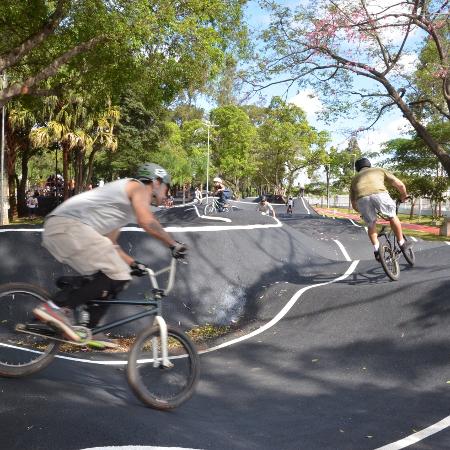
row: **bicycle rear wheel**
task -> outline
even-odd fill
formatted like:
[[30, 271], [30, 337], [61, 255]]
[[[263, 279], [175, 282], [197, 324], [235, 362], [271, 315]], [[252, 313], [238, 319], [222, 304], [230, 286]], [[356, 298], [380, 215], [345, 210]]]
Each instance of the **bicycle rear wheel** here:
[[[404, 253], [402, 249], [402, 253], [406, 260], [410, 266], [413, 266], [415, 262], [415, 256], [414, 252], [412, 248], [408, 248]], [[404, 237], [405, 241], [407, 240], [405, 236]]]
[[12, 283], [0, 285], [0, 376], [9, 377], [19, 377], [29, 375], [45, 368], [53, 359], [59, 348], [59, 344], [43, 336], [37, 336], [21, 332], [16, 329], [17, 324], [34, 324], [39, 330], [40, 322], [35, 321], [32, 310], [41, 303], [47, 301], [50, 297], [48, 293], [40, 287], [22, 283]]
[[[169, 410], [177, 407], [192, 396], [198, 381], [199, 371], [199, 357], [192, 342], [182, 331], [170, 326], [168, 328], [168, 355], [173, 367], [169, 368], [162, 367], [161, 360], [161, 347], [160, 328], [155, 326], [142, 332], [137, 338], [130, 352], [128, 361], [127, 372], [128, 381], [133, 391], [142, 402], [151, 407], [161, 410]], [[154, 351], [157, 355], [156, 363], [154, 357]]]
[[382, 245], [379, 250], [380, 254], [380, 261], [383, 268], [385, 272], [390, 279], [394, 281], [398, 280], [400, 273], [399, 263], [393, 250], [390, 246], [386, 245]]

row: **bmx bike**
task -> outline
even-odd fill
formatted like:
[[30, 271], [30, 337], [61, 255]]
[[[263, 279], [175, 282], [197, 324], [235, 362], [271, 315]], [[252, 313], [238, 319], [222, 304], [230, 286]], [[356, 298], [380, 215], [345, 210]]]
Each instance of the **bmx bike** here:
[[[405, 252], [401, 249], [395, 234], [390, 227], [383, 224], [381, 229], [378, 233], [378, 238], [381, 238], [379, 250], [380, 258], [380, 262], [387, 276], [393, 281], [399, 280], [400, 270], [399, 260], [402, 254], [409, 265], [413, 266], [415, 262], [415, 255], [413, 249], [409, 247]], [[380, 213], [376, 213], [379, 217], [385, 220], [389, 220], [389, 218]], [[400, 202], [396, 201], [396, 212], [398, 212]], [[403, 239], [407, 242], [407, 237], [403, 234]]]
[[232, 206], [230, 204], [226, 203], [224, 204], [222, 209], [220, 211], [220, 205], [217, 199], [213, 197], [212, 201], [205, 205], [204, 211], [204, 215], [209, 215], [217, 213], [225, 212], [229, 212], [232, 210]]
[[[32, 311], [38, 305], [49, 300], [51, 295], [39, 286], [22, 283], [13, 283], [0, 285], [0, 376], [16, 378], [30, 375], [44, 369], [51, 363], [63, 343], [81, 347], [86, 345], [93, 335], [109, 330], [148, 316], [154, 316], [153, 325], [145, 328], [138, 334], [128, 353], [127, 379], [135, 395], [146, 405], [161, 410], [174, 409], [192, 396], [199, 378], [199, 358], [193, 342], [183, 331], [167, 324], [162, 315], [162, 300], [173, 287], [176, 269], [176, 261], [173, 257], [170, 265], [156, 272], [147, 267], [149, 283], [152, 287], [150, 299], [122, 300], [94, 300], [87, 303], [103, 307], [114, 305], [139, 306], [144, 307], [143, 311], [103, 325], [95, 327], [91, 330], [83, 326], [73, 327], [82, 338], [81, 342], [66, 341], [57, 329], [34, 319]], [[157, 276], [168, 272], [167, 286], [164, 290], [158, 287]], [[66, 283], [80, 281], [80, 277], [62, 277]]]

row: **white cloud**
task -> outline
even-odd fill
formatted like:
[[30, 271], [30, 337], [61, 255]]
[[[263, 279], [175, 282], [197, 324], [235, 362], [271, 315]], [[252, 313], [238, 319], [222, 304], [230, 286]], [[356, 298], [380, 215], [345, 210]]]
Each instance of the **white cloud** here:
[[312, 89], [307, 89], [300, 92], [289, 100], [287, 102], [299, 107], [306, 113], [308, 121], [312, 122], [316, 120], [315, 114], [323, 110], [323, 105]]

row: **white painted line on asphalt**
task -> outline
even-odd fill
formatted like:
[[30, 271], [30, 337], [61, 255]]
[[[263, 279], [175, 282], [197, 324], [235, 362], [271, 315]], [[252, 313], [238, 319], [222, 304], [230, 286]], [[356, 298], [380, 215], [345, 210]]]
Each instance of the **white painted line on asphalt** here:
[[311, 214], [310, 211], [306, 205], [303, 197], [301, 197], [301, 198], [303, 205], [307, 211], [307, 213], [310, 215]]
[[197, 206], [194, 205], [194, 208], [198, 217], [204, 219], [215, 220], [227, 222], [232, 222], [231, 219], [227, 218], [220, 217], [214, 216], [210, 216], [200, 215]]
[[337, 244], [344, 256], [347, 262], [348, 261], [352, 261], [352, 260], [346, 250], [342, 243], [340, 241], [333, 239], [333, 241]]
[[[214, 231], [226, 231], [245, 230], [249, 230], [271, 228], [277, 228], [282, 227], [282, 223], [276, 218], [274, 218], [276, 224], [265, 224], [243, 225], [230, 226], [226, 225], [197, 226], [185, 227], [167, 227], [163, 228], [168, 232], [177, 232], [181, 233], [186, 232]], [[120, 230], [123, 231], [130, 231], [145, 232], [144, 230], [138, 227], [125, 227]]]
[[450, 245], [450, 241], [446, 241], [444, 242], [448, 245]]
[[414, 444], [432, 435], [441, 431], [450, 426], [450, 416], [447, 417], [436, 423], [418, 432], [404, 438], [395, 442], [376, 449], [374, 450], [399, 450]]
[[238, 200], [230, 200], [230, 202], [237, 203], [247, 204], [251, 204], [256, 206], [259, 203], [257, 202], [250, 202]]
[[[277, 223], [271, 224], [238, 225], [235, 226], [231, 225], [211, 225], [199, 226], [177, 227], [165, 227], [164, 230], [171, 232], [177, 232], [181, 233], [186, 232], [218, 231], [250, 230], [258, 229], [271, 228], [278, 228], [283, 226], [281, 222], [276, 218], [271, 218]], [[24, 229], [0, 229], [0, 232], [41, 232], [44, 230], [41, 228], [37, 229], [37, 228], [32, 229], [26, 228]], [[138, 227], [124, 227], [120, 230], [122, 231], [146, 232], [142, 228]]]
[[179, 447], [171, 447], [151, 446], [131, 445], [128, 445], [124, 446], [112, 446], [98, 447], [82, 449], [80, 450], [200, 450], [202, 449], [198, 449]]
[[410, 236], [410, 239], [414, 242], [418, 242], [417, 238], [413, 237], [415, 236]]
[[22, 228], [24, 229], [16, 228], [12, 228], [10, 229], [0, 229], [0, 232], [42, 232], [43, 230], [43, 228]]
[[362, 227], [362, 226], [356, 223], [351, 219], [349, 218], [348, 220], [356, 227]]

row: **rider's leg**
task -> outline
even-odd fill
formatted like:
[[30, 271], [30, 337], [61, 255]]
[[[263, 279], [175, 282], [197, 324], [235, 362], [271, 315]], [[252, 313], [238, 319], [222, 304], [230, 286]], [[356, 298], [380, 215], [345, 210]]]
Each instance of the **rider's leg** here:
[[[131, 278], [129, 266], [120, 256], [111, 240], [88, 226], [77, 221], [60, 217], [52, 217], [46, 221], [43, 236], [43, 244], [58, 261], [69, 265], [81, 275], [88, 275], [93, 279], [76, 289], [70, 289], [57, 293], [54, 298], [54, 303], [72, 308], [84, 304], [90, 300], [101, 299], [116, 294], [123, 289]], [[102, 313], [106, 310], [103, 306]]]
[[397, 216], [396, 216], [389, 219], [391, 227], [399, 243], [399, 245], [402, 245], [404, 240], [403, 236], [402, 227], [401, 223]]
[[[128, 280], [115, 280], [110, 278], [100, 271], [99, 273], [93, 276], [92, 279], [80, 287], [67, 290], [60, 291], [54, 295], [53, 300], [55, 304], [61, 307], [67, 307], [72, 309], [85, 304], [90, 300], [105, 300], [110, 298], [114, 298], [128, 285]], [[89, 315], [89, 327], [92, 328], [96, 326], [107, 311], [109, 305], [102, 305], [98, 304], [90, 304], [85, 308]]]
[[378, 233], [376, 229], [376, 222], [371, 223], [373, 224], [368, 225], [368, 235], [371, 242], [374, 247], [374, 249], [379, 246]]

